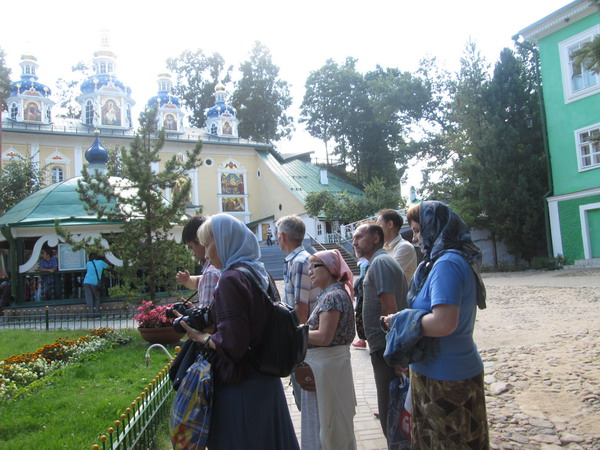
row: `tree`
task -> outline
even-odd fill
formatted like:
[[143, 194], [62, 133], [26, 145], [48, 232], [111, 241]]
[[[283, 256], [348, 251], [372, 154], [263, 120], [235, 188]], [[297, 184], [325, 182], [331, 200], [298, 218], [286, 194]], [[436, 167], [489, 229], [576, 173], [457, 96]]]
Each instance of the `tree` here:
[[[486, 93], [487, 108], [481, 148], [474, 152], [474, 184], [477, 188], [477, 201], [488, 230], [496, 237], [502, 238], [511, 254], [529, 261], [535, 256], [543, 254], [546, 247], [545, 234], [543, 195], [548, 190], [547, 173], [540, 120], [535, 80], [526, 68], [523, 60], [518, 58], [511, 49], [505, 48], [501, 53]], [[527, 118], [532, 120], [536, 126], [529, 128]], [[468, 204], [469, 199], [463, 196], [462, 205]]]
[[385, 183], [380, 179], [375, 178], [365, 188], [365, 196], [359, 197], [352, 197], [345, 191], [339, 194], [334, 194], [327, 190], [325, 190], [308, 194], [305, 203], [305, 209], [308, 215], [316, 217], [324, 217], [326, 221], [332, 221], [336, 220], [345, 223], [351, 223], [372, 216], [378, 211], [385, 208], [400, 208], [406, 206], [400, 196], [398, 191], [392, 191], [386, 187]]
[[2, 111], [7, 110], [6, 99], [10, 93], [10, 76], [11, 70], [7, 67], [5, 59], [6, 55], [4, 50], [0, 46], [0, 107]]
[[310, 74], [306, 83], [306, 92], [302, 105], [302, 119], [311, 135], [324, 141], [326, 145], [330, 138], [335, 144], [332, 153], [340, 158], [342, 165], [349, 165], [354, 173], [354, 177], [358, 182], [367, 183], [375, 178], [381, 178], [387, 186], [396, 188], [399, 184], [399, 179], [405, 171], [408, 158], [404, 138], [409, 125], [420, 118], [427, 93], [420, 79], [394, 68], [379, 68], [364, 75], [356, 70], [357, 59], [347, 57], [343, 65], [329, 59], [324, 66]]
[[16, 159], [2, 165], [0, 172], [0, 214], [11, 208], [19, 202], [44, 186], [47, 174], [47, 170], [46, 166], [41, 166], [29, 156], [28, 157]]
[[205, 122], [205, 110], [214, 104], [214, 89], [219, 81], [226, 83], [230, 82], [232, 66], [226, 68], [224, 58], [216, 52], [207, 57], [201, 49], [195, 50], [185, 50], [179, 57], [167, 59], [167, 68], [176, 74], [176, 82], [173, 88], [173, 93], [181, 98], [190, 114], [189, 120], [191, 125], [197, 127], [203, 127]]
[[365, 105], [358, 105], [361, 98], [364, 102], [364, 86], [362, 74], [358, 73], [355, 67], [357, 60], [348, 57], [343, 65], [338, 65], [334, 60], [330, 59], [319, 69], [310, 73], [305, 84], [305, 93], [301, 107], [301, 122], [306, 124], [306, 128], [310, 135], [323, 141], [325, 146], [327, 166], [330, 162], [329, 160], [328, 141], [335, 137], [337, 141], [337, 146], [334, 153], [339, 155], [344, 163], [346, 162], [348, 143], [343, 130], [345, 123], [349, 124], [352, 116], [359, 116]]
[[237, 116], [240, 121], [238, 128], [240, 137], [262, 142], [271, 143], [290, 136], [294, 128], [293, 123], [293, 118], [285, 113], [292, 103], [288, 82], [279, 79], [279, 68], [272, 61], [271, 54], [267, 47], [256, 41], [248, 59], [240, 65], [241, 79], [235, 83], [235, 89], [232, 96], [232, 104], [237, 110]]
[[[183, 162], [178, 162], [175, 156], [164, 162], [163, 170], [154, 173], [152, 164], [160, 161], [159, 152], [164, 144], [165, 135], [162, 129], [157, 134], [156, 121], [157, 109], [150, 109], [140, 115], [140, 127], [128, 152], [121, 152], [121, 164], [128, 179], [119, 181], [109, 178], [109, 174], [91, 173], [84, 168], [81, 179], [78, 183], [78, 192], [88, 211], [100, 219], [122, 224], [121, 231], [108, 237], [113, 252], [125, 262], [121, 273], [128, 287], [146, 291], [152, 300], [158, 287], [174, 286], [173, 272], [179, 265], [186, 250], [171, 238], [170, 234], [173, 224], [180, 221], [190, 192], [191, 183], [184, 173], [200, 165], [199, 157], [202, 146], [201, 142], [187, 152]], [[165, 200], [162, 193], [169, 188], [172, 193], [171, 203]], [[115, 206], [104, 206], [99, 202], [104, 197]]]
[[58, 98], [58, 108], [56, 113], [56, 117], [60, 117], [74, 119], [80, 119], [82, 111], [81, 106], [75, 99], [81, 94], [80, 87], [83, 81], [93, 75], [91, 67], [87, 64], [83, 62], [79, 62], [71, 68], [73, 75], [72, 79], [59, 78], [56, 82], [56, 94]]

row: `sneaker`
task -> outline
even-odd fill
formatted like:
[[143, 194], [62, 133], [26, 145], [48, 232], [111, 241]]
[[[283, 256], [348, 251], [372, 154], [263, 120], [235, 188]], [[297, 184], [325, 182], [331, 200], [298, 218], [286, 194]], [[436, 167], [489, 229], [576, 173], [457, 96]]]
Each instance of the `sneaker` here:
[[365, 349], [367, 346], [365, 340], [360, 339], [352, 344], [353, 347], [357, 348], [361, 348]]

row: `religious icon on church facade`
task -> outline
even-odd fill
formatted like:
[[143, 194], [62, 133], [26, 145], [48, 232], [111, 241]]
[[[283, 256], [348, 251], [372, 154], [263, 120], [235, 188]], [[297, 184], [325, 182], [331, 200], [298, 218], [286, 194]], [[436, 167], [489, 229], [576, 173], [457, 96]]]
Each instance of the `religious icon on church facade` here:
[[244, 185], [243, 174], [229, 173], [221, 173], [221, 194], [238, 195], [244, 195]]
[[177, 124], [175, 116], [172, 114], [166, 114], [163, 123], [163, 127], [165, 130], [169, 130], [176, 131], [177, 129]]
[[[182, 175], [176, 182], [173, 188], [174, 195], [175, 193], [179, 193], [186, 183], [190, 181], [185, 175]], [[191, 201], [191, 191], [186, 197], [183, 201], [187, 202]]]
[[245, 212], [245, 203], [244, 198], [240, 197], [222, 197], [222, 212]]
[[116, 102], [111, 99], [107, 99], [102, 108], [101, 116], [102, 124], [103, 125], [121, 126], [121, 111]]
[[42, 118], [41, 110], [39, 104], [36, 102], [28, 102], [24, 111], [24, 120], [29, 121], [34, 121], [41, 122]]
[[231, 123], [227, 121], [223, 123], [222, 131], [223, 135], [232, 135], [232, 128]]

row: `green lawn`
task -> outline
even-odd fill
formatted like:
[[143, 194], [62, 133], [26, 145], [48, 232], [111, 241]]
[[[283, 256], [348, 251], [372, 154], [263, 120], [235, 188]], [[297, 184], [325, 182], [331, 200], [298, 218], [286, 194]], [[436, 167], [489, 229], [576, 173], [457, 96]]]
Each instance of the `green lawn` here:
[[[16, 449], [81, 449], [90, 448], [107, 429], [140, 393], [143, 389], [168, 362], [167, 356], [157, 348], [152, 351], [150, 367], [146, 368], [144, 357], [148, 344], [141, 340], [137, 331], [131, 330], [132, 341], [96, 355], [90, 360], [70, 366], [49, 377], [49, 381], [26, 396], [0, 403], [0, 446], [3, 450]], [[0, 351], [4, 356], [34, 350], [44, 345], [52, 342], [59, 336], [66, 337], [65, 333], [1, 331], [0, 336]], [[23, 334], [29, 338], [20, 337], [17, 351], [12, 347], [13, 335]], [[75, 333], [69, 332], [68, 337], [77, 337]], [[169, 346], [172, 354], [173, 346]]]
[[48, 331], [16, 330], [0, 330], [0, 361], [14, 355], [18, 355], [24, 353], [30, 353], [34, 352], [45, 345], [50, 344], [60, 337], [63, 338], [76, 339], [89, 333], [89, 330], [70, 330]]

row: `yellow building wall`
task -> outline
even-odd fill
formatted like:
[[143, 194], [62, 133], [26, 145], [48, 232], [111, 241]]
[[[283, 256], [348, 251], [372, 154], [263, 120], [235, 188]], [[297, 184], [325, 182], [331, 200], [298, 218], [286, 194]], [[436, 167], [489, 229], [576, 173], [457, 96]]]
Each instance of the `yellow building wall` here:
[[[219, 192], [219, 168], [230, 159], [236, 161], [245, 171], [245, 182], [248, 198], [248, 216], [241, 214], [236, 216], [242, 220], [253, 221], [274, 215], [276, 219], [287, 214], [299, 214], [305, 211], [303, 205], [273, 173], [257, 153], [254, 147], [248, 147], [232, 145], [216, 145], [205, 142], [200, 156], [203, 164], [196, 169], [197, 177], [197, 198], [204, 214], [211, 215], [221, 211]], [[59, 166], [64, 168], [64, 179], [82, 175], [76, 166], [77, 160], [81, 166], [87, 164], [84, 154], [94, 141], [94, 137], [86, 135], [15, 133], [5, 132], [3, 136], [2, 151], [13, 148], [23, 155], [30, 155], [37, 150], [39, 163], [44, 165], [47, 158], [57, 152], [64, 156], [65, 160], [55, 160], [48, 167]], [[192, 142], [167, 140], [160, 154], [159, 170], [164, 169], [164, 164], [169, 158], [192, 149], [196, 145]], [[127, 150], [132, 142], [132, 138], [101, 136], [101, 144], [108, 149], [125, 147]], [[51, 181], [49, 169], [48, 175], [48, 185]], [[209, 159], [213, 161], [211, 165], [206, 164]]]

